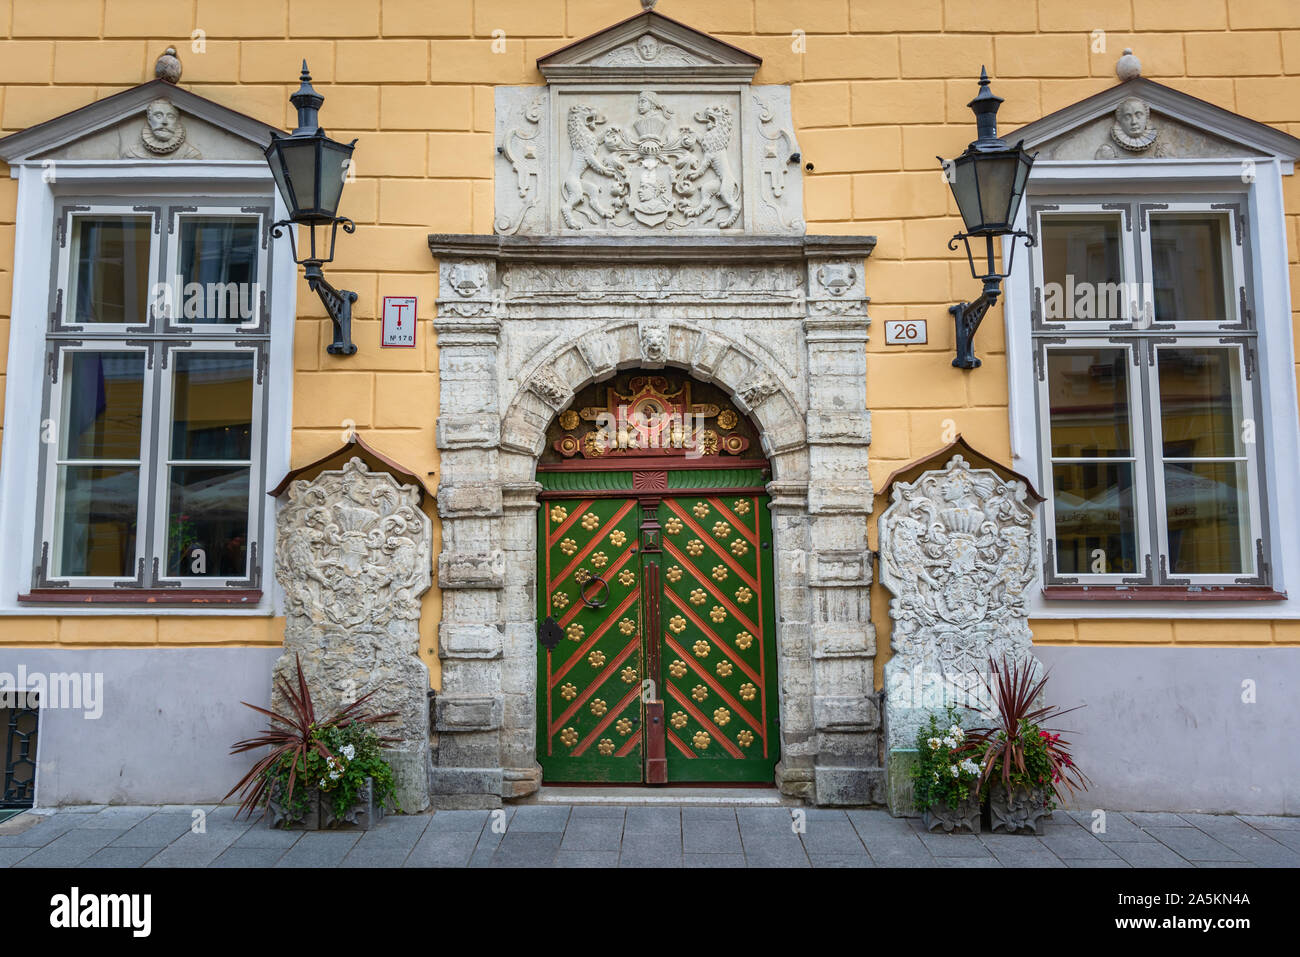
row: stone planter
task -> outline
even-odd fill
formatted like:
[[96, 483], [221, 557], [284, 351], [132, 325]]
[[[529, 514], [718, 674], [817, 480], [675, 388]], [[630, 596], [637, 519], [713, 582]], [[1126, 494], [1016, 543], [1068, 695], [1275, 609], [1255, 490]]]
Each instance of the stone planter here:
[[1051, 816], [1051, 789], [1044, 787], [1031, 789], [1018, 785], [1009, 790], [996, 783], [990, 787], [989, 798], [991, 830], [995, 833], [1014, 833], [1039, 834], [1039, 819]]
[[977, 794], [968, 798], [955, 807], [942, 803], [936, 804], [922, 814], [923, 824], [928, 832], [941, 828], [946, 833], [959, 832], [980, 833], [981, 800]]
[[290, 829], [315, 830], [320, 828], [321, 798], [317, 788], [303, 788], [301, 782], [296, 782], [294, 789], [294, 803], [298, 804], [298, 796], [304, 789], [307, 795], [307, 805], [305, 810], [291, 810], [284, 802], [283, 786], [277, 781], [269, 784], [267, 804], [271, 817], [270, 827], [274, 828]]
[[356, 801], [342, 816], [336, 816], [333, 809], [333, 804], [328, 795], [322, 795], [320, 803], [320, 829], [352, 828], [369, 829], [377, 825], [383, 818], [385, 812], [382, 801], [375, 800], [373, 781], [370, 777], [358, 790]]

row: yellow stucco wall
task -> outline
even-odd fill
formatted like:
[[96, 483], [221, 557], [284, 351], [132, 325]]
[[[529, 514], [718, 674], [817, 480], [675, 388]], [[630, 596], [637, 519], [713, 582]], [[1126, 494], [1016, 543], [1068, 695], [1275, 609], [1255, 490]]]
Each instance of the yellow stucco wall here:
[[[872, 234], [880, 238], [866, 274], [875, 328], [891, 317], [930, 319], [930, 345], [888, 352], [879, 333], [868, 346], [867, 402], [873, 413], [872, 478], [878, 485], [896, 468], [945, 444], [944, 429], [953, 428], [990, 456], [1010, 458], [1001, 310], [990, 315], [977, 337], [983, 367], [973, 375], [951, 368], [952, 332], [945, 307], [974, 293], [966, 264], [945, 248], [960, 222], [934, 156], [955, 156], [974, 135], [968, 102], [981, 65], [986, 63], [1001, 97], [1003, 130], [1023, 124], [1114, 84], [1114, 63], [1124, 47], [1134, 47], [1148, 77], [1294, 134], [1300, 134], [1300, 2], [1284, 0], [660, 0], [658, 10], [764, 57], [755, 82], [792, 85], [795, 124], [805, 159], [816, 167], [804, 184], [810, 232]], [[541, 84], [535, 58], [640, 11], [636, 0], [2, 0], [0, 7], [0, 128], [12, 133], [148, 79], [163, 47], [176, 45], [184, 64], [183, 87], [271, 124], [293, 127], [289, 98], [303, 56], [326, 100], [321, 120], [337, 138], [358, 137], [357, 181], [346, 186], [342, 212], [358, 222], [357, 234], [342, 238], [331, 281], [358, 292], [353, 336], [361, 351], [348, 359], [325, 355], [329, 325], [315, 296], [300, 283], [295, 358], [293, 462], [301, 465], [337, 447], [351, 424], [377, 448], [417, 473], [436, 472], [437, 354], [431, 326], [423, 322], [418, 350], [378, 349], [377, 312], [383, 295], [417, 295], [420, 320], [431, 319], [437, 283], [426, 234], [492, 231], [493, 85]], [[107, 617], [0, 619], [2, 644], [277, 644], [283, 620]], [[1034, 622], [1041, 643], [1300, 643], [1300, 624], [1207, 622]], [[8, 342], [16, 189], [4, 178], [0, 193], [0, 371]], [[1300, 181], [1285, 180], [1293, 302], [1300, 304]], [[440, 598], [426, 597], [421, 652], [437, 674], [435, 632]], [[872, 606], [883, 652], [887, 647], [887, 596], [877, 587]], [[190, 46], [195, 30], [203, 31], [204, 52]], [[493, 31], [505, 32], [494, 53]]]

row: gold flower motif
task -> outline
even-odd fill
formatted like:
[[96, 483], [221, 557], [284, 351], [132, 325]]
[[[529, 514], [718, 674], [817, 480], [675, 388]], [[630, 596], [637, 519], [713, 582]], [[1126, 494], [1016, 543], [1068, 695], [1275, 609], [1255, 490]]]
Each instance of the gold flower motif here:
[[737, 538], [730, 544], [730, 549], [733, 554], [738, 557], [747, 554], [749, 547], [747, 542], [741, 538]]
[[566, 701], [570, 701], [577, 695], [578, 691], [577, 687], [571, 683], [566, 683], [561, 686], [560, 692], [562, 696]]
[[576, 581], [580, 584], [584, 584], [592, 578], [590, 570], [584, 568], [578, 568], [574, 575]]
[[727, 612], [721, 605], [715, 605], [710, 613], [710, 618], [716, 623], [722, 623], [727, 617]]
[[669, 666], [669, 673], [674, 678], [679, 679], [687, 673], [688, 669], [687, 665], [679, 659], [675, 659]]
[[708, 690], [706, 686], [702, 684], [698, 684], [692, 689], [691, 696], [698, 702], [702, 702], [708, 695]]
[[597, 749], [602, 756], [610, 756], [615, 750], [615, 745], [614, 741], [608, 738], [603, 738], [598, 742]]
[[709, 746], [711, 740], [710, 736], [707, 732], [700, 730], [693, 735], [692, 742], [695, 748], [699, 750], [706, 750]]
[[605, 654], [598, 650], [592, 652], [588, 657], [588, 662], [591, 667], [596, 668], [601, 668], [605, 664], [606, 658]]
[[566, 727], [560, 734], [560, 740], [566, 746], [571, 747], [578, 742], [579, 736], [576, 730], [572, 727]]
[[692, 590], [689, 597], [690, 602], [695, 605], [699, 605], [705, 602], [707, 597], [703, 589], [696, 588]]
[[722, 660], [717, 663], [715, 670], [720, 677], [728, 677], [732, 674], [733, 666], [730, 661]]
[[564, 593], [560, 591], [556, 591], [552, 596], [552, 607], [557, 610], [563, 610], [570, 602], [569, 597]]
[[637, 679], [638, 674], [636, 669], [629, 666], [624, 668], [620, 673], [621, 679], [626, 683], [630, 684], [634, 683]]
[[696, 557], [703, 553], [704, 549], [703, 543], [697, 539], [693, 539], [687, 543], [686, 549], [691, 556]]
[[712, 570], [711, 576], [715, 581], [722, 582], [728, 577], [728, 568], [724, 565], [720, 564], [714, 566]]
[[742, 586], [736, 591], [735, 596], [738, 602], [745, 604], [749, 603], [753, 596], [752, 591], [747, 587]]
[[585, 636], [585, 629], [583, 625], [575, 621], [569, 624], [566, 630], [567, 637], [574, 641], [581, 641]]
[[625, 635], [630, 635], [635, 631], [636, 627], [635, 622], [630, 618], [624, 618], [619, 622], [618, 627], [620, 631]]
[[731, 712], [726, 707], [718, 707], [713, 713], [714, 722], [717, 726], [722, 727], [729, 723], [731, 716]]
[[693, 507], [692, 511], [695, 514], [697, 518], [704, 518], [710, 511], [709, 505], [702, 501], [698, 501]]
[[748, 730], [742, 730], [737, 736], [736, 740], [739, 745], [744, 748], [748, 748], [754, 741], [754, 734]]
[[725, 522], [719, 521], [714, 524], [712, 531], [715, 537], [720, 539], [725, 538], [731, 533], [731, 527]]
[[608, 562], [608, 556], [602, 551], [597, 551], [592, 555], [590, 559], [592, 566], [598, 569], [603, 568]]
[[710, 648], [709, 643], [702, 639], [695, 642], [692, 649], [695, 655], [700, 658], [705, 658], [709, 654]]
[[752, 701], [756, 697], [757, 689], [754, 684], [747, 682], [740, 687], [739, 692], [742, 699], [746, 701]]
[[559, 424], [563, 430], [570, 431], [578, 427], [580, 420], [577, 412], [570, 409], [560, 414], [559, 419]]
[[577, 542], [571, 538], [566, 538], [560, 542], [560, 550], [567, 556], [571, 556], [577, 551], [578, 547]]
[[675, 711], [670, 718], [670, 723], [674, 728], [679, 730], [685, 726], [688, 722], [688, 717], [683, 711]]
[[567, 518], [568, 514], [567, 509], [561, 506], [557, 505], [550, 510], [550, 517], [553, 522], [557, 524], [561, 523]]
[[626, 533], [620, 529], [617, 529], [610, 534], [609, 539], [614, 546], [620, 547], [626, 542], [627, 538]]
[[667, 519], [664, 525], [665, 530], [672, 535], [676, 535], [682, 530], [683, 524], [679, 518], [674, 516]]
[[734, 428], [738, 422], [738, 416], [732, 409], [723, 409], [717, 417], [717, 423], [718, 427], [724, 430], [729, 430]]
[[621, 718], [615, 725], [615, 729], [620, 735], [625, 736], [630, 733], [634, 726], [631, 720], [627, 718]]
[[673, 565], [667, 570], [666, 575], [669, 581], [674, 583], [680, 580], [683, 574], [683, 571], [681, 567], [677, 565]]
[[749, 513], [751, 506], [749, 500], [743, 499], [738, 499], [733, 504], [733, 511], [738, 515], [745, 515]]
[[603, 716], [606, 712], [608, 710], [606, 702], [602, 699], [597, 698], [592, 701], [590, 705], [590, 710], [593, 715], [597, 717]]
[[742, 650], [746, 650], [750, 647], [754, 640], [754, 636], [748, 632], [743, 630], [736, 635], [735, 642], [736, 646]]
[[581, 523], [584, 529], [591, 531], [600, 526], [600, 518], [592, 512], [588, 512], [582, 518]]
[[679, 634], [686, 629], [687, 623], [685, 619], [679, 615], [675, 615], [669, 622], [668, 628], [675, 634]]
[[629, 569], [625, 569], [619, 574], [618, 579], [621, 584], [626, 587], [629, 587], [633, 585], [635, 581], [635, 574]]

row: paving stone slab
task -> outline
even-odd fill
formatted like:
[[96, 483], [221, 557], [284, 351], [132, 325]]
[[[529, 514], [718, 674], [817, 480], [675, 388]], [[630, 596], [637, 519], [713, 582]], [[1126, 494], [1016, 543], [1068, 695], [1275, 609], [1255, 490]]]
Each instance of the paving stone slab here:
[[78, 827], [93, 829], [128, 829], [156, 812], [157, 808], [149, 806], [108, 806], [96, 813]]
[[13, 866], [27, 856], [35, 852], [38, 848], [16, 846], [12, 847], [0, 846], [0, 868]]
[[680, 838], [682, 827], [681, 809], [673, 807], [633, 806], [626, 809], [624, 828], [625, 835], [649, 833], [659, 834], [666, 833], [674, 833]]
[[86, 829], [66, 832], [54, 840], [21, 859], [15, 866], [20, 867], [74, 867], [80, 864], [118, 836], [120, 832], [104, 829]]
[[810, 818], [807, 822], [807, 828], [800, 836], [805, 847], [811, 855], [815, 851], [822, 854], [832, 856], [853, 856], [865, 852], [864, 846], [856, 830], [843, 812], [839, 812], [837, 816], [821, 818]]
[[984, 857], [989, 856], [989, 849], [982, 844], [978, 835], [953, 833], [949, 834], [940, 832], [936, 833], [922, 833], [918, 835], [931, 854], [937, 858]]
[[934, 862], [936, 866], [944, 868], [999, 868], [1006, 866], [994, 856], [983, 857], [936, 858]]
[[139, 847], [119, 847], [107, 846], [98, 851], [77, 866], [83, 868], [138, 868], [143, 866], [158, 853], [158, 849]]
[[360, 837], [359, 832], [305, 832], [302, 836], [275, 865], [279, 868], [300, 867], [320, 868], [337, 866], [346, 856]]
[[1142, 829], [1148, 829], [1152, 827], [1192, 827], [1181, 815], [1170, 812], [1143, 812], [1123, 811], [1123, 816]]
[[1137, 842], [1131, 843], [1117, 842], [1109, 845], [1112, 850], [1133, 867], [1191, 867], [1190, 863], [1181, 857], [1168, 847], [1158, 842]]
[[146, 867], [205, 867], [236, 841], [248, 827], [213, 827], [202, 833], [188, 832], [169, 845], [147, 863]]
[[561, 849], [555, 858], [554, 866], [564, 868], [584, 868], [595, 869], [616, 868], [619, 863], [619, 850], [583, 850], [577, 851]]
[[[1238, 818], [1220, 815], [1196, 815], [1195, 820], [1198, 829], [1254, 864], [1272, 867], [1300, 867], [1300, 853], [1283, 843], [1275, 840], [1266, 833], [1247, 824]], [[1192, 816], [1184, 815], [1191, 821]]]
[[282, 850], [286, 850], [300, 839], [307, 831], [271, 828], [264, 822], [252, 824], [235, 842], [235, 846], [241, 848], [274, 848]]
[[548, 832], [563, 833], [572, 809], [567, 806], [524, 805], [515, 809], [514, 815], [509, 819], [507, 831], [533, 832]]
[[[461, 831], [477, 833], [482, 831], [489, 820], [492, 812], [484, 810], [440, 810], [431, 815], [426, 830], [443, 831]], [[508, 825], [513, 808], [505, 808], [504, 822]]]
[[[491, 867], [546, 867], [552, 865], [558, 853], [562, 839], [562, 834], [553, 830], [537, 831], [520, 831], [512, 830], [507, 833], [493, 854], [491, 860]], [[567, 817], [568, 808], [564, 808]]]
[[564, 832], [561, 848], [567, 852], [612, 850], [618, 852], [623, 836], [623, 820], [619, 818], [607, 817], [603, 818], [589, 818], [577, 821], [570, 821]]
[[682, 853], [679, 842], [677, 845], [630, 843], [626, 838], [620, 851], [619, 867], [669, 868], [680, 868], [682, 864]]
[[734, 854], [743, 853], [735, 811], [729, 808], [708, 808], [688, 807], [682, 809], [682, 847], [685, 854]]
[[622, 821], [628, 809], [620, 805], [573, 805], [571, 810], [570, 821], [597, 819], [607, 819], [616, 818]]
[[271, 847], [244, 847], [232, 846], [219, 855], [209, 866], [215, 868], [266, 868], [273, 867], [284, 854], [284, 849]]
[[1300, 817], [1274, 816], [1250, 815], [1242, 815], [1238, 819], [1250, 825], [1258, 828], [1284, 830], [1300, 831]]
[[834, 868], [839, 869], [862, 868], [875, 868], [875, 863], [865, 851], [860, 854], [852, 855], [819, 854], [815, 852], [809, 852], [809, 858], [813, 868]]
[[1147, 827], [1147, 831], [1183, 858], [1190, 861], [1245, 861], [1242, 856], [1204, 832], [1194, 827]]
[[1104, 859], [1093, 858], [1081, 859], [1063, 859], [1067, 868], [1131, 868], [1130, 864], [1117, 855], [1112, 854], [1110, 858]]
[[479, 841], [479, 831], [457, 830], [438, 831], [431, 827], [426, 830], [402, 863], [403, 867], [464, 867], [468, 865]]
[[1264, 835], [1296, 852], [1300, 852], [1300, 831], [1277, 829], [1275, 830], [1265, 830], [1261, 831]]
[[130, 828], [112, 843], [116, 846], [166, 846], [190, 831], [193, 819], [189, 812], [169, 812], [159, 811]]
[[996, 835], [990, 834], [981, 836], [980, 840], [1004, 867], [1064, 867], [1063, 862], [1044, 845], [1039, 838], [1029, 835]]
[[682, 856], [683, 866], [689, 868], [746, 868], [745, 856], [738, 854], [716, 853], [687, 853]]
[[1069, 830], [1062, 828], [1050, 830], [1038, 838], [1046, 848], [1062, 859], [1118, 859], [1106, 844], [1084, 829], [1076, 826]]
[[1091, 812], [1071, 812], [1070, 816], [1078, 825], [1103, 843], [1122, 842], [1127, 843], [1156, 841], [1155, 839], [1119, 812], [1107, 812], [1105, 818], [1101, 819], [1106, 830], [1097, 833], [1092, 830], [1094, 822]]

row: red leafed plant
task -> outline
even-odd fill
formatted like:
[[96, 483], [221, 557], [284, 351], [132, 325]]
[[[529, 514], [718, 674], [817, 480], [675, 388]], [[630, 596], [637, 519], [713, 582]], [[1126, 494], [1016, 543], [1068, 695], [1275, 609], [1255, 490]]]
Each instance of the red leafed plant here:
[[1054, 720], [1076, 708], [1064, 709], [1051, 705], [1038, 707], [1034, 705], [1047, 681], [1047, 673], [1035, 678], [1032, 658], [999, 663], [990, 660], [991, 683], [981, 676], [996, 708], [996, 722], [993, 726], [974, 728], [968, 733], [968, 740], [982, 756], [980, 786], [984, 789], [997, 771], [1008, 794], [1017, 784], [1032, 789], [1049, 785], [1058, 798], [1064, 799], [1066, 793], [1073, 794], [1076, 788], [1086, 790], [1089, 782], [1070, 754], [1071, 745], [1057, 728], [1042, 728], [1042, 722]]
[[[332, 728], [343, 728], [353, 724], [373, 724], [391, 719], [398, 714], [394, 711], [375, 714], [364, 711], [363, 706], [378, 689], [373, 690], [322, 721], [317, 721], [310, 692], [302, 672], [300, 658], [295, 655], [296, 688], [282, 677], [277, 677], [276, 686], [288, 704], [289, 714], [285, 715], [243, 701], [244, 705], [270, 718], [270, 725], [256, 736], [236, 743], [230, 753], [236, 754], [265, 747], [271, 748], [240, 780], [222, 800], [242, 790], [242, 801], [237, 812], [250, 814], [266, 799], [268, 787], [278, 771], [289, 770], [284, 801], [291, 802], [295, 784], [316, 755], [327, 761], [336, 758], [321, 740], [322, 733]], [[381, 737], [381, 741], [396, 740]]]

